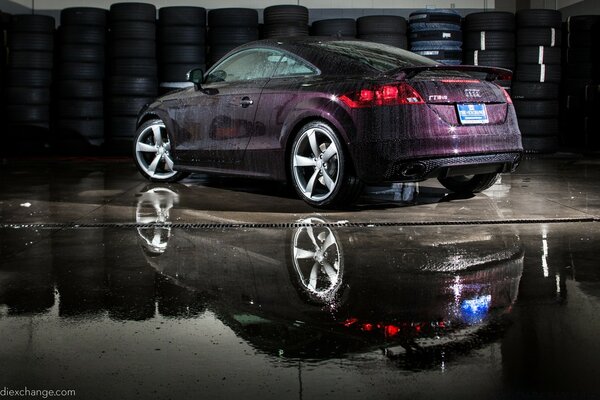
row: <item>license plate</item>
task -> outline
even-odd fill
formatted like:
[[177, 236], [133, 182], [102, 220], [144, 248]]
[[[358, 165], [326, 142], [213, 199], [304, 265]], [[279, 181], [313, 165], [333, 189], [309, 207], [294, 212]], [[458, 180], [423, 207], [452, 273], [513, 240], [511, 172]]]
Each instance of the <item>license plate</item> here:
[[464, 125], [473, 124], [485, 124], [489, 123], [489, 120], [485, 104], [458, 104], [457, 107], [460, 123]]

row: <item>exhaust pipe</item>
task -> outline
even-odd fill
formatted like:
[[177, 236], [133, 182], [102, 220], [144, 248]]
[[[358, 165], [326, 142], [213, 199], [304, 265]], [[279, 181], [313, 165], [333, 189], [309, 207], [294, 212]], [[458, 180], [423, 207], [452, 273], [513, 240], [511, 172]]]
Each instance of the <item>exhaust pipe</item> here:
[[418, 178], [424, 175], [426, 171], [426, 167], [423, 163], [419, 162], [413, 162], [415, 163], [410, 163], [403, 165], [400, 170], [401, 175], [406, 178]]

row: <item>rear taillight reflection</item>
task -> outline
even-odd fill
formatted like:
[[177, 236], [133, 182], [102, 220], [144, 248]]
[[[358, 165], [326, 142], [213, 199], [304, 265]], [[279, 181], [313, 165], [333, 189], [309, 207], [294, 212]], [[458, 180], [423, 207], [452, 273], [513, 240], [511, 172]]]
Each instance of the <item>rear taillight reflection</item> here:
[[407, 83], [403, 83], [383, 85], [367, 89], [362, 89], [358, 91], [342, 95], [338, 98], [351, 108], [364, 108], [378, 106], [412, 104], [424, 104], [424, 101], [417, 91]]

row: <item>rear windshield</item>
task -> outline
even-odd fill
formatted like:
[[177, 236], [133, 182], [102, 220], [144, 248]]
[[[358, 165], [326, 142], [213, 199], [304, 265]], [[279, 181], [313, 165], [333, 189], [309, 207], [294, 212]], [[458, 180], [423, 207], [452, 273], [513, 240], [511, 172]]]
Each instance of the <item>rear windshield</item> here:
[[413, 67], [439, 65], [438, 63], [430, 59], [410, 52], [405, 50], [383, 44], [358, 41], [325, 41], [308, 43], [309, 46], [324, 49], [328, 51], [351, 59], [381, 72], [385, 72], [393, 69]]

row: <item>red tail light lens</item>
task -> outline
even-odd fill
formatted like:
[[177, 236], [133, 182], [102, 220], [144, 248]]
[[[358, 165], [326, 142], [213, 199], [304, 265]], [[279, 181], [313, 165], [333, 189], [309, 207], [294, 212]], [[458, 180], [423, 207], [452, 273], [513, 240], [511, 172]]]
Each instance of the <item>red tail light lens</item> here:
[[505, 97], [507, 103], [509, 104], [513, 104], [513, 102], [509, 94], [506, 90], [506, 89], [501, 86], [498, 85], [499, 87], [502, 91]]
[[424, 101], [418, 92], [411, 86], [407, 83], [404, 82], [396, 84], [391, 84], [379, 86], [371, 89], [363, 89], [359, 91], [345, 94], [338, 98], [351, 108], [364, 108], [376, 106], [412, 104], [424, 104]]

